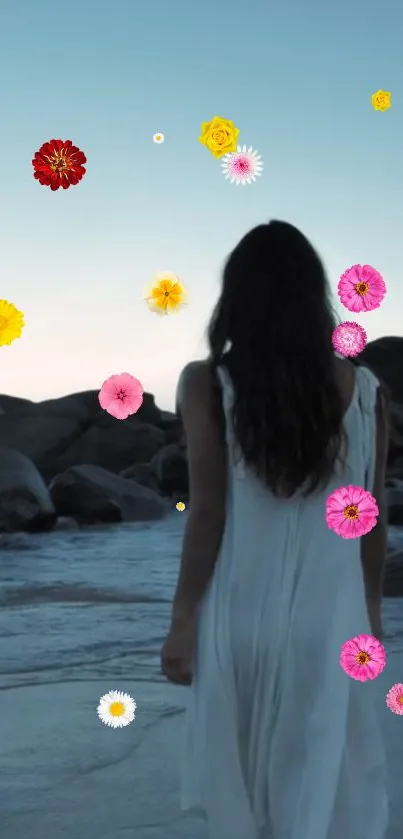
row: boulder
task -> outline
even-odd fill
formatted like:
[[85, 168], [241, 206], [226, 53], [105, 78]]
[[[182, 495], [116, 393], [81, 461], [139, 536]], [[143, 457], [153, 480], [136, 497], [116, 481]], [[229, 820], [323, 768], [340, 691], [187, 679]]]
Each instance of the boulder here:
[[13, 448], [23, 453], [33, 461], [45, 479], [49, 480], [71, 466], [91, 463], [118, 473], [123, 469], [136, 462], [148, 461], [165, 443], [164, 431], [141, 422], [133, 423], [117, 420], [103, 412], [94, 419], [77, 419], [73, 414], [67, 415], [37, 412], [31, 414], [24, 408], [18, 411], [0, 416], [0, 446]]
[[64, 452], [59, 455], [56, 465], [60, 471], [75, 465], [93, 464], [115, 473], [119, 473], [124, 469], [137, 462], [150, 461], [156, 452], [164, 445], [165, 439], [164, 432], [154, 426], [139, 422], [133, 424], [115, 419], [106, 414], [88, 428], [79, 436], [72, 440]]
[[387, 336], [368, 343], [359, 357], [359, 363], [368, 367], [389, 389], [390, 401], [390, 442], [388, 458], [389, 467], [393, 465], [397, 459], [403, 457], [403, 337]]
[[387, 484], [391, 480], [400, 480], [403, 482], [403, 457], [398, 457], [394, 460], [393, 464], [387, 470], [387, 476], [386, 474]]
[[53, 525], [56, 519], [56, 512], [49, 493], [41, 476], [33, 463], [17, 450], [0, 448], [0, 531], [6, 532], [21, 531], [37, 532], [49, 530]]
[[57, 532], [62, 531], [66, 531], [79, 530], [80, 526], [78, 521], [71, 517], [61, 516], [57, 518], [52, 530]]
[[181, 443], [183, 436], [183, 425], [178, 415], [167, 411], [161, 411], [162, 422], [161, 426], [165, 432], [166, 442], [167, 445], [175, 443]]
[[374, 373], [378, 377], [385, 383], [390, 390], [392, 401], [397, 403], [403, 406], [403, 337], [390, 336], [386, 336], [368, 343], [362, 352], [359, 357], [359, 362], [369, 367]]
[[56, 420], [54, 417], [40, 414], [28, 414], [25, 408], [0, 415], [0, 446], [14, 449], [20, 452], [30, 459], [42, 473], [46, 472], [45, 465], [57, 461], [58, 453], [68, 446], [69, 439], [77, 433], [77, 423], [73, 418], [61, 417]]
[[70, 468], [53, 479], [49, 488], [50, 494], [59, 515], [73, 517], [81, 523], [125, 522], [155, 520], [162, 518], [167, 511], [167, 504], [157, 493], [130, 480], [114, 474], [100, 467], [87, 464]]
[[141, 463], [139, 464], [134, 464], [121, 472], [121, 477], [132, 480], [141, 485], [149, 488], [158, 493], [159, 489], [157, 478], [151, 468], [150, 464], [146, 463]]
[[383, 592], [385, 597], [403, 597], [403, 548], [388, 552], [387, 557]]
[[164, 494], [186, 500], [188, 497], [189, 492], [188, 471], [186, 453], [184, 446], [177, 443], [166, 446], [160, 449], [152, 459], [150, 464], [151, 468], [157, 479], [159, 488]]
[[36, 404], [27, 399], [8, 395], [0, 394], [0, 405], [1, 413], [6, 413], [21, 409], [23, 407], [28, 407]]
[[403, 525], [403, 482], [396, 479], [394, 479], [392, 486], [388, 481], [386, 485], [386, 499], [388, 511], [388, 522], [390, 525], [401, 526]]
[[[98, 396], [99, 391], [93, 390], [70, 394], [63, 397], [46, 400], [36, 404], [39, 411], [50, 415], [67, 416], [73, 416], [78, 419], [97, 419], [99, 416], [108, 415], [100, 406]], [[154, 395], [147, 393], [143, 393], [143, 402], [137, 413], [128, 418], [125, 422], [135, 423], [139, 422], [154, 425], [162, 428], [162, 421], [161, 412], [155, 404]]]

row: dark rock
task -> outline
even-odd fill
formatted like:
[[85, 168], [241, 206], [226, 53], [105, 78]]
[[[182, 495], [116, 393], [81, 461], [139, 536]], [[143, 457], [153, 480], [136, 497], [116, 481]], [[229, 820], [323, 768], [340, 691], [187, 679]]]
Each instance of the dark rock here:
[[393, 402], [403, 405], [403, 337], [387, 336], [368, 343], [362, 352], [359, 357], [359, 362], [369, 367], [374, 373], [379, 378], [386, 384], [390, 391]]
[[0, 394], [0, 405], [1, 413], [6, 413], [21, 409], [23, 407], [27, 407], [36, 404], [27, 399], [8, 395]]
[[76, 519], [69, 517], [61, 516], [57, 518], [55, 523], [53, 527], [53, 531], [67, 531], [76, 530], [80, 527], [79, 523]]
[[387, 554], [386, 570], [383, 589], [383, 593], [385, 597], [403, 597], [403, 548]]
[[387, 472], [387, 479], [392, 478], [397, 478], [403, 480], [403, 457], [397, 457], [394, 461], [392, 466], [388, 467]]
[[189, 492], [188, 471], [186, 453], [185, 448], [179, 444], [172, 444], [160, 449], [152, 459], [150, 465], [152, 470], [157, 478], [160, 489], [164, 494], [180, 498], [182, 500], [187, 500]]
[[165, 444], [164, 432], [154, 426], [141, 423], [132, 424], [128, 422], [115, 419], [106, 414], [69, 444], [64, 453], [60, 453], [56, 465], [62, 470], [74, 465], [89, 464], [94, 464], [112, 472], [119, 473], [125, 468], [137, 462], [150, 461], [156, 452]]
[[85, 523], [158, 520], [167, 512], [167, 503], [153, 491], [134, 482], [111, 473], [100, 467], [91, 465], [83, 465], [69, 468], [63, 473], [54, 478], [49, 488], [50, 494], [59, 515], [72, 516]]
[[395, 478], [392, 486], [389, 482], [386, 485], [386, 499], [388, 511], [388, 522], [390, 525], [401, 526], [403, 525], [403, 483]]
[[56, 513], [50, 495], [42, 478], [34, 464], [21, 453], [12, 449], [6, 449], [0, 448], [0, 530], [4, 532], [22, 531], [35, 532], [50, 530], [56, 519]]
[[[59, 398], [44, 401], [37, 403], [37, 409], [42, 413], [64, 416], [73, 416], [80, 420], [85, 418], [94, 420], [103, 415], [109, 416], [100, 406], [98, 396], [99, 391], [91, 390], [72, 394]], [[139, 422], [162, 427], [162, 421], [161, 412], [155, 404], [154, 395], [147, 393], [143, 393], [143, 402], [137, 413], [128, 418], [124, 423], [135, 423]]]
[[138, 464], [134, 464], [121, 472], [121, 477], [132, 480], [141, 485], [149, 488], [158, 493], [159, 491], [159, 487], [157, 479], [149, 463], [142, 463]]
[[166, 445], [168, 445], [181, 442], [183, 437], [183, 426], [179, 416], [173, 413], [165, 411], [161, 411], [162, 423], [161, 427], [162, 427], [165, 433], [166, 441]]
[[389, 391], [390, 403], [390, 442], [388, 460], [389, 466], [393, 465], [397, 458], [401, 458], [403, 454], [403, 337], [389, 336], [369, 342], [359, 357], [359, 363], [366, 366], [385, 384]]
[[68, 415], [49, 412], [30, 414], [24, 409], [0, 416], [0, 446], [16, 449], [33, 461], [45, 479], [49, 480], [71, 466], [91, 463], [118, 473], [133, 463], [148, 461], [164, 445], [165, 436], [163, 431], [151, 425], [116, 420], [105, 413], [98, 414], [93, 420], [85, 419], [78, 420], [73, 411]]
[[27, 415], [24, 408], [22, 412], [18, 410], [0, 416], [0, 446], [15, 449], [30, 459], [42, 473], [48, 461], [57, 463], [58, 453], [68, 446], [69, 441], [77, 431], [77, 423], [73, 418], [61, 417], [55, 421], [55, 417], [35, 414]]

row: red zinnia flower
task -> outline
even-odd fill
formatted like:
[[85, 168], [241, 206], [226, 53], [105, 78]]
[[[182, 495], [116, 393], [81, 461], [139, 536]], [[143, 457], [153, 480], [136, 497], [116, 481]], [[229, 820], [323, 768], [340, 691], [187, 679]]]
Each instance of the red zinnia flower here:
[[41, 185], [50, 186], [51, 190], [55, 191], [61, 187], [68, 189], [70, 185], [77, 185], [87, 171], [82, 164], [86, 163], [86, 158], [83, 152], [69, 140], [65, 141], [58, 139], [54, 139], [44, 143], [36, 153], [32, 162], [34, 169], [34, 177], [38, 180]]

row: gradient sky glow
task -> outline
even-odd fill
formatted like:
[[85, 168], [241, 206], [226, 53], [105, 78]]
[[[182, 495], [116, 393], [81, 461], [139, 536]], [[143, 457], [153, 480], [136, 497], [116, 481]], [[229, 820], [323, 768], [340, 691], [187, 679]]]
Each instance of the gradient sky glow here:
[[[373, 0], [292, 2], [191, 0], [72, 0], [63, 4], [48, 0], [20, 0], [0, 8], [1, 186], [1, 297], [11, 301], [26, 314], [22, 338], [1, 349], [0, 391], [39, 400], [87, 389], [98, 389], [109, 375], [126, 371], [135, 375], [163, 408], [172, 409], [177, 378], [185, 362], [205, 355], [204, 331], [219, 289], [221, 266], [228, 252], [251, 226], [276, 217], [298, 225], [317, 247], [326, 264], [334, 290], [342, 271], [356, 263], [370, 263], [383, 274], [388, 292], [380, 310], [357, 318], [338, 306], [342, 318], [362, 322], [370, 340], [385, 334], [403, 334], [403, 283], [401, 273], [403, 226], [403, 8], [399, 0], [386, 0], [383, 7]], [[240, 129], [239, 141], [258, 150], [264, 162], [263, 176], [251, 186], [236, 187], [222, 177], [220, 165], [198, 141], [201, 123], [217, 115], [233, 120]], [[54, 193], [34, 180], [31, 159], [42, 143], [53, 138], [71, 139], [87, 156], [87, 173], [79, 185]], [[189, 308], [176, 316], [160, 318], [149, 312], [141, 296], [153, 274], [165, 270], [178, 274], [189, 287]], [[384, 113], [373, 111], [370, 94], [381, 88], [392, 92], [392, 108]], [[156, 131], [165, 133], [165, 144], [156, 146], [151, 139]]]

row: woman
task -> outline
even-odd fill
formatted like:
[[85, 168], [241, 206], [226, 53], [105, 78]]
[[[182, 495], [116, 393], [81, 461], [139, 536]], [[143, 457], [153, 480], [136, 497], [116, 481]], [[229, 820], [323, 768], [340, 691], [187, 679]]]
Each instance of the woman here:
[[[349, 678], [339, 665], [340, 648], [346, 640], [364, 632], [381, 638], [381, 594], [386, 545], [384, 485], [388, 441], [385, 402], [379, 383], [369, 371], [334, 356], [331, 337], [335, 326], [323, 264], [306, 238], [291, 225], [276, 221], [255, 228], [244, 237], [227, 260], [221, 294], [209, 328], [209, 360], [186, 366], [178, 390], [188, 447], [190, 507], [170, 630], [162, 651], [162, 672], [174, 683], [190, 685], [182, 808], [202, 810], [208, 821], [210, 839], [383, 839], [387, 821], [384, 756], [374, 711], [372, 682], [361, 683]], [[354, 484], [373, 493], [380, 509], [376, 528], [361, 539], [343, 539], [327, 527], [325, 513], [327, 496], [339, 487]]]

